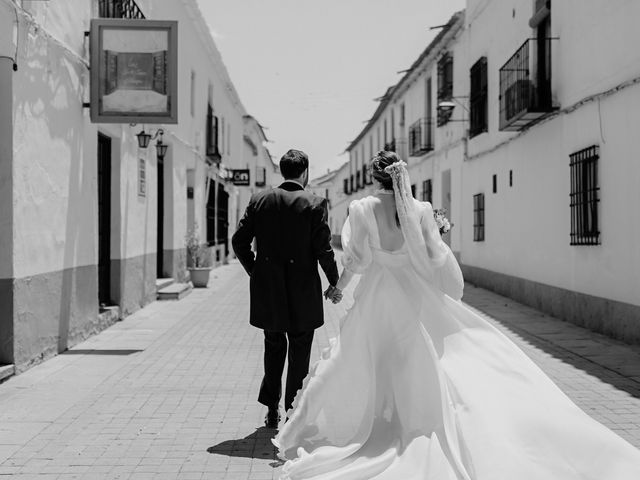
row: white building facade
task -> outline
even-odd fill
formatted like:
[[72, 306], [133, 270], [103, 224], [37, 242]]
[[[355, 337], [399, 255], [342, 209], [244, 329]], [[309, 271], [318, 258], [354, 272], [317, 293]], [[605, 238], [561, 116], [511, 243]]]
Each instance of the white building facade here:
[[[233, 188], [227, 180], [224, 166], [242, 162], [246, 113], [197, 6], [196, 0], [118, 2], [91, 0], [39, 2], [0, 0], [0, 221], [3, 246], [0, 255], [0, 364], [14, 364], [16, 372], [66, 349], [156, 299], [156, 279], [164, 277], [187, 281], [185, 235], [197, 222], [204, 242], [223, 244], [227, 234], [229, 204], [214, 204], [216, 222], [210, 222], [209, 193], [213, 190], [221, 200], [233, 197]], [[92, 17], [133, 17], [178, 21], [178, 124], [161, 125], [93, 124], [84, 105], [89, 99], [89, 40], [85, 37]], [[156, 134], [159, 127], [164, 130], [163, 141], [168, 147], [165, 157], [159, 159], [154, 140], [147, 149], [139, 148], [136, 135], [142, 130]]]
[[493, 289], [556, 316], [630, 342], [640, 343], [640, 248], [637, 244], [640, 218], [633, 210], [640, 202], [640, 165], [635, 159], [635, 136], [640, 124], [640, 54], [635, 47], [640, 41], [637, 21], [640, 16], [640, 3], [630, 0], [612, 3], [595, 1], [468, 0], [467, 15], [469, 69], [483, 58], [486, 64], [485, 76], [470, 96], [485, 105], [472, 110], [472, 116], [486, 108], [486, 120], [469, 141], [462, 188], [463, 222], [462, 258], [467, 279]]
[[[396, 85], [388, 89], [365, 127], [347, 149], [350, 157], [348, 167], [340, 178], [343, 201], [335, 204], [339, 210], [331, 214], [346, 220], [348, 205], [351, 201], [371, 194], [375, 187], [368, 171], [369, 162], [378, 150], [393, 150], [408, 164], [414, 196], [419, 199], [431, 202], [435, 208], [445, 208], [451, 221], [456, 224], [461, 217], [460, 192], [463, 157], [466, 146], [463, 118], [453, 118], [452, 114], [438, 115], [437, 105], [440, 100], [455, 98], [464, 103], [463, 94], [468, 87], [468, 78], [464, 70], [466, 63], [464, 16], [462, 12], [457, 12], [448, 22]], [[460, 229], [454, 228], [445, 238], [457, 256], [460, 252]]]
[[358, 173], [376, 150], [386, 147], [395, 150], [408, 162], [416, 198], [431, 201], [435, 208], [447, 208], [454, 227], [446, 239], [461, 262], [467, 280], [506, 295], [555, 316], [632, 343], [640, 343], [640, 249], [637, 245], [640, 223], [632, 208], [640, 203], [640, 165], [635, 159], [635, 132], [640, 125], [640, 54], [633, 46], [638, 44], [640, 32], [635, 25], [640, 17], [640, 3], [629, 0], [617, 3], [615, 7], [599, 1], [497, 0], [468, 0], [466, 11], [455, 14], [396, 86], [387, 91], [374, 115], [349, 148], [350, 160], [335, 178], [343, 190], [344, 201], [335, 203], [333, 215], [344, 220], [349, 201], [371, 193], [372, 187], [358, 182]]

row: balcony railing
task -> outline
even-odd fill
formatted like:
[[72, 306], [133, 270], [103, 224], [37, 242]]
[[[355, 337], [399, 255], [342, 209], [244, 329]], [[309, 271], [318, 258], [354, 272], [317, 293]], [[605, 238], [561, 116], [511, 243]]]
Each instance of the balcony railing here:
[[382, 148], [386, 151], [390, 151], [395, 152], [396, 150], [396, 140], [394, 139], [384, 144], [384, 148]]
[[102, 18], [113, 18], [136, 19], [142, 19], [146, 18], [134, 0], [99, 0], [99, 16]]
[[430, 118], [423, 118], [414, 122], [409, 129], [409, 156], [420, 156], [434, 149], [433, 140], [434, 136], [433, 129], [433, 120]]
[[551, 39], [528, 39], [505, 64], [500, 70], [500, 119], [499, 126], [501, 131], [519, 131], [554, 110], [551, 92]]

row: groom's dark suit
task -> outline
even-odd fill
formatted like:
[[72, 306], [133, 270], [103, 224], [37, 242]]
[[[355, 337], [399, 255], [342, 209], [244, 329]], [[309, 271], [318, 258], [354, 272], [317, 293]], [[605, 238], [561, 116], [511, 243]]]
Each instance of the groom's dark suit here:
[[[335, 286], [339, 277], [333, 251], [330, 244], [331, 234], [327, 221], [327, 209], [326, 200], [311, 194], [295, 182], [286, 181], [277, 188], [256, 194], [252, 197], [233, 237], [232, 242], [235, 253], [250, 277], [250, 324], [264, 330], [265, 336], [265, 373], [258, 400], [269, 407], [277, 407], [281, 394], [281, 379], [287, 352], [287, 337], [289, 341], [288, 357], [289, 361], [285, 399], [285, 409], [289, 408], [308, 371], [313, 330], [323, 325], [323, 296], [318, 267], [319, 262], [331, 286]], [[257, 245], [257, 256], [251, 251], [251, 244], [255, 237]]]

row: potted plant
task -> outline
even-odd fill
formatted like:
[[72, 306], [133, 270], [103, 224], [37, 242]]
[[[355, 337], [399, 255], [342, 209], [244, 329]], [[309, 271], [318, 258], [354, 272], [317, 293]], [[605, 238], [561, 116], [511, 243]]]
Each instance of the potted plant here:
[[196, 288], [203, 288], [207, 287], [211, 270], [210, 261], [210, 253], [208, 247], [200, 242], [197, 223], [188, 231], [186, 237], [186, 245], [189, 262], [188, 270], [190, 274], [191, 281]]

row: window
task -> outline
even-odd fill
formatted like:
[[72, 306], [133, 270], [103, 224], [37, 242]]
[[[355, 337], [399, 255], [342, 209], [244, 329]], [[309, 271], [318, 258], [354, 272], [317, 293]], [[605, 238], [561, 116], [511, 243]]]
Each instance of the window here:
[[348, 195], [351, 193], [350, 189], [349, 180], [350, 179], [346, 178], [343, 181], [343, 192]]
[[484, 194], [480, 193], [473, 196], [474, 220], [474, 241], [485, 241], [485, 221], [484, 198]]
[[361, 182], [361, 173], [359, 169], [356, 173], [356, 187], [358, 190], [362, 188], [363, 186]]
[[473, 137], [481, 133], [488, 131], [488, 125], [487, 104], [488, 100], [487, 91], [487, 61], [486, 57], [482, 57], [473, 65], [470, 71], [470, 121], [469, 136]]
[[497, 176], [495, 173], [492, 178], [492, 181], [493, 185], [492, 190], [494, 194], [497, 193]]
[[422, 201], [425, 201], [431, 203], [432, 201], [432, 179], [428, 179], [422, 182]]
[[405, 105], [403, 102], [400, 106], [400, 114], [399, 125], [402, 127], [404, 127], [405, 123]]
[[[439, 60], [437, 65], [438, 77], [438, 103], [451, 99], [453, 95], [453, 58], [450, 53], [445, 53]], [[438, 110], [438, 126], [445, 125], [449, 120], [453, 110]]]
[[412, 184], [411, 186], [411, 190], [412, 196], [413, 197], [415, 198], [416, 196], [416, 184]]
[[383, 129], [384, 136], [383, 140], [386, 145], [387, 141], [387, 121], [385, 118], [383, 126], [384, 130]]
[[213, 108], [209, 102], [207, 109], [206, 132], [206, 155], [213, 161], [217, 163], [220, 161], [220, 154], [218, 144], [218, 117], [214, 116], [213, 112]]
[[266, 184], [266, 168], [264, 167], [256, 167], [256, 175], [255, 186], [260, 187], [265, 186]]
[[220, 146], [220, 150], [223, 155], [225, 152], [225, 120], [223, 116], [221, 119], [221, 125]]
[[513, 185], [513, 172], [511, 169], [509, 172], [509, 186], [512, 187]]
[[424, 118], [416, 121], [409, 127], [409, 156], [419, 156], [432, 150], [433, 150], [433, 125], [431, 119]]
[[364, 164], [362, 168], [363, 184], [366, 185], [371, 185], [372, 181], [369, 169], [367, 164]]
[[598, 215], [599, 191], [597, 170], [599, 155], [599, 147], [594, 145], [570, 155], [571, 192], [570, 197], [571, 219], [571, 245], [600, 245], [600, 233], [598, 229]]
[[356, 189], [354, 183], [354, 176], [352, 173], [350, 176], [350, 192], [352, 192], [356, 191]]

